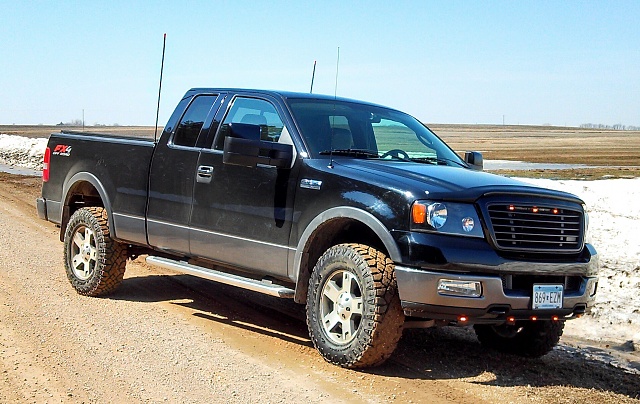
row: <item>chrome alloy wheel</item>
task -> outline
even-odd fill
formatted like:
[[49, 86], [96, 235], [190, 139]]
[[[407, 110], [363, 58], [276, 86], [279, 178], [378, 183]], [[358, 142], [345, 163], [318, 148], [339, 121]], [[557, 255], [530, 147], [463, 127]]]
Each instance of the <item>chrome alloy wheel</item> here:
[[322, 325], [327, 337], [335, 344], [343, 345], [349, 343], [355, 338], [361, 322], [363, 313], [363, 302], [361, 288], [360, 284], [356, 276], [350, 272], [342, 270], [335, 272], [326, 282], [322, 287], [321, 304], [321, 309]]
[[78, 227], [73, 236], [73, 242], [71, 254], [72, 258], [72, 270], [75, 276], [81, 280], [86, 280], [90, 278], [94, 271], [97, 263], [97, 252], [95, 236], [94, 232], [88, 227]]

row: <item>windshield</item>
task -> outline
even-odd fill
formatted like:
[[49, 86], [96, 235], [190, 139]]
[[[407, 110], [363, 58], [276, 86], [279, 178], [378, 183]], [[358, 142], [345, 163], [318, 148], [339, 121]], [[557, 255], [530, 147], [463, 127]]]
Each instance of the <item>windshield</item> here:
[[392, 160], [425, 162], [435, 164], [448, 164], [467, 167], [458, 156], [430, 130], [414, 118], [401, 112], [377, 106], [345, 101], [297, 99], [288, 99], [291, 109], [313, 158], [321, 158], [329, 155]]

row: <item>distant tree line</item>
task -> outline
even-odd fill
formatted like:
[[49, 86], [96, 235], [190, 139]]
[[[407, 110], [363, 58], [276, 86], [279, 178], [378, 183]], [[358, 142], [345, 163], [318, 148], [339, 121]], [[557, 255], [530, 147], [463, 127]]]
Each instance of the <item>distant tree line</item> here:
[[[71, 126], [76, 127], [83, 126], [83, 121], [80, 119], [75, 119], [68, 122], [62, 122], [62, 121], [59, 123], [55, 125], [57, 126]], [[105, 126], [112, 126], [116, 127], [121, 125], [117, 123], [115, 123], [111, 125], [96, 123], [92, 126], [98, 126], [96, 127]]]
[[640, 126], [631, 126], [619, 124], [612, 125], [598, 124], [586, 123], [580, 125], [580, 128], [591, 129], [598, 129], [621, 130], [628, 130], [635, 131], [640, 130]]

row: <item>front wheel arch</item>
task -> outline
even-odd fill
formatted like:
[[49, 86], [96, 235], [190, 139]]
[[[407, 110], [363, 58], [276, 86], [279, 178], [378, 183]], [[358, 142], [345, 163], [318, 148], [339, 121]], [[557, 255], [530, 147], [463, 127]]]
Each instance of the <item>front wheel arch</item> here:
[[[299, 240], [292, 265], [289, 270], [290, 278], [296, 279], [296, 285], [294, 299], [297, 303], [305, 303], [307, 295], [310, 276], [313, 269], [321, 255], [331, 246], [342, 243], [357, 243], [369, 245], [382, 252], [394, 262], [401, 262], [401, 255], [397, 244], [384, 224], [369, 212], [353, 207], [336, 207], [323, 212], [315, 217], [307, 226]], [[351, 232], [344, 230], [351, 226], [359, 230]]]

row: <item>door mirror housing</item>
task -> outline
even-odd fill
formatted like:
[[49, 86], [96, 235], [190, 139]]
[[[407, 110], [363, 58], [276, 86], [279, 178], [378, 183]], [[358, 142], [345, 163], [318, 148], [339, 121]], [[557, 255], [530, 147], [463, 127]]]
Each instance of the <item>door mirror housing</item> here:
[[483, 158], [482, 153], [475, 151], [469, 151], [465, 152], [465, 162], [469, 165], [472, 170], [481, 171], [483, 171]]
[[225, 164], [249, 167], [255, 167], [259, 164], [284, 169], [290, 169], [293, 157], [293, 146], [289, 144], [281, 144], [270, 141], [260, 140], [264, 125], [258, 125], [238, 123], [232, 123], [228, 125], [228, 134], [225, 138], [223, 152], [223, 163]]

